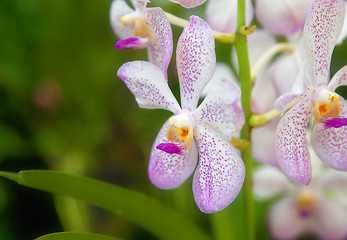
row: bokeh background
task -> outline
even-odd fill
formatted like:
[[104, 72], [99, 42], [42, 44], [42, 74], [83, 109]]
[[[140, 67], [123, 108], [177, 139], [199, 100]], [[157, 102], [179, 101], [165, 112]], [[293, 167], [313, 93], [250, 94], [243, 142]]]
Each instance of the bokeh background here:
[[[190, 179], [178, 189], [167, 191], [157, 189], [151, 185], [147, 177], [147, 163], [151, 146], [159, 129], [171, 113], [160, 110], [145, 110], [138, 108], [133, 96], [116, 74], [117, 69], [125, 62], [139, 59], [146, 60], [146, 50], [131, 50], [119, 51], [114, 48], [114, 44], [117, 39], [112, 32], [109, 23], [109, 8], [112, 0], [0, 0], [0, 170], [17, 172], [24, 169], [49, 169], [75, 173], [95, 178], [138, 191], [156, 198], [190, 218], [209, 233], [215, 228], [228, 227], [227, 222], [214, 225], [208, 221], [215, 215], [205, 215], [198, 210], [193, 199]], [[128, 221], [100, 209], [88, 206], [81, 202], [26, 188], [0, 178], [0, 240], [32, 239], [51, 232], [72, 230], [99, 233], [130, 239], [156, 239], [152, 235]], [[151, 5], [161, 5], [166, 11], [179, 15], [186, 19], [192, 14], [203, 16], [204, 5], [188, 11], [177, 5], [153, 0]], [[242, 193], [235, 202], [220, 214], [232, 213], [231, 221], [236, 232], [243, 219]], [[256, 221], [259, 239], [269, 239], [265, 226], [265, 210], [268, 203], [256, 202]], [[335, 49], [332, 69], [333, 73], [346, 64], [346, 43]], [[169, 85], [178, 99], [179, 93], [174, 55], [169, 67]], [[231, 47], [217, 42], [216, 50], [219, 61], [229, 62]], [[175, 43], [183, 29], [173, 26]], [[241, 240], [245, 233], [239, 231], [237, 234]]]

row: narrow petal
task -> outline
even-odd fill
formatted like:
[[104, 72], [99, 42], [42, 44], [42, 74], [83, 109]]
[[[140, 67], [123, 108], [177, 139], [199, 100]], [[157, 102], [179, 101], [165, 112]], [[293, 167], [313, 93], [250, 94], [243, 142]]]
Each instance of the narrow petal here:
[[238, 150], [235, 149], [232, 145], [207, 127], [200, 125], [195, 129], [195, 135], [199, 150], [200, 160], [194, 175], [193, 186], [194, 198], [201, 211], [207, 213], [211, 213], [219, 211], [226, 207], [235, 199], [242, 187], [245, 176], [245, 167]]
[[240, 89], [236, 84], [231, 82], [227, 80], [222, 79], [216, 84], [212, 88], [208, 93], [206, 97], [199, 107], [193, 113], [196, 120], [197, 121], [202, 124], [205, 124], [214, 129], [218, 134], [222, 136], [228, 140], [231, 140], [231, 136], [239, 132], [243, 126], [245, 122], [244, 113], [240, 106], [240, 99], [241, 93]]
[[216, 59], [214, 47], [215, 47], [214, 39], [210, 28], [206, 22], [197, 16], [191, 16], [189, 24], [184, 29], [182, 34], [179, 39], [177, 46], [177, 56], [176, 60], [180, 85], [181, 103], [182, 108], [190, 111], [195, 109], [199, 100], [200, 93], [212, 77], [216, 66]]
[[256, 0], [256, 15], [258, 19], [264, 27], [270, 32], [276, 35], [287, 35], [292, 34], [300, 29], [304, 26], [308, 8], [312, 0], [275, 0], [277, 1], [269, 0]]
[[287, 177], [276, 167], [264, 166], [254, 171], [253, 182], [253, 187], [254, 193], [257, 198], [265, 199], [269, 199], [277, 196], [284, 193], [287, 193], [293, 190], [293, 185]]
[[332, 53], [342, 28], [344, 20], [344, 11], [345, 5], [343, 0], [315, 0], [310, 8], [305, 25], [303, 35], [304, 45], [311, 61], [316, 85], [318, 86], [327, 85], [330, 78], [330, 64]]
[[334, 92], [338, 86], [347, 85], [347, 66], [345, 66], [339, 70], [333, 77], [330, 82], [329, 81], [328, 88], [329, 90]]
[[134, 34], [132, 34], [133, 28], [131, 27], [126, 26], [122, 24], [121, 17], [129, 13], [134, 12], [134, 10], [130, 8], [126, 2], [127, 1], [121, 0], [113, 0], [110, 9], [110, 24], [113, 31], [120, 39], [124, 39], [129, 38]]
[[153, 64], [148, 62], [142, 61], [135, 61], [133, 62], [129, 62], [122, 65], [117, 72], [117, 76], [122, 79], [129, 89], [134, 95], [137, 102], [141, 108], [158, 109], [165, 109], [170, 111], [174, 113], [178, 113], [181, 110], [176, 100], [168, 86], [167, 81], [164, 74], [160, 68]]
[[177, 3], [186, 8], [190, 8], [195, 7], [204, 3], [207, 0], [169, 0], [172, 2]]
[[268, 222], [271, 235], [276, 239], [283, 240], [295, 239], [303, 233], [305, 229], [303, 222], [300, 218], [296, 208], [294, 198], [284, 198], [275, 203], [271, 208], [269, 212], [268, 218]]
[[148, 0], [131, 0], [131, 2], [133, 5], [136, 11], [137, 11], [141, 14], [144, 14], [146, 7], [147, 3], [151, 2]]
[[142, 49], [146, 47], [147, 46], [148, 38], [140, 37], [133, 37], [122, 40], [118, 40], [115, 45], [116, 48], [120, 50], [129, 49], [134, 49], [134, 50], [138, 49]]
[[158, 145], [163, 144], [167, 144], [171, 143], [166, 137], [166, 131], [168, 127], [168, 122], [166, 122], [160, 130], [154, 143], [151, 151], [149, 163], [148, 172], [149, 177], [152, 184], [159, 188], [164, 189], [170, 189], [175, 188], [181, 185], [193, 172], [195, 168], [197, 163], [198, 155], [196, 145], [193, 141], [190, 151], [179, 154], [173, 153], [168, 153], [164, 151], [157, 148]]
[[291, 179], [296, 182], [308, 185], [311, 179], [311, 166], [309, 153], [306, 140], [306, 131], [309, 119], [313, 111], [312, 103], [310, 97], [305, 97], [283, 116], [277, 127], [275, 139], [275, 150], [277, 159], [280, 167], [284, 173], [286, 175]]
[[[317, 154], [326, 164], [335, 169], [342, 170], [347, 170], [347, 125], [339, 128], [331, 128], [324, 130], [322, 124], [317, 124], [315, 123], [313, 127], [311, 139], [312, 145], [314, 149]], [[340, 97], [341, 113], [341, 117], [347, 118], [347, 101]]]
[[277, 99], [274, 104], [277, 111], [284, 113], [294, 106], [297, 103], [304, 97], [302, 96], [304, 95], [300, 94], [290, 92], [285, 94], [284, 94]]
[[315, 227], [315, 231], [324, 239], [330, 239], [339, 240], [346, 239], [347, 235], [347, 210], [340, 205], [335, 202], [331, 199], [324, 198], [322, 197], [317, 203]]
[[167, 69], [172, 56], [173, 46], [172, 33], [171, 26], [166, 16], [164, 11], [160, 8], [156, 7], [157, 8], [147, 8], [146, 15], [146, 19], [151, 25], [153, 30], [156, 34], [158, 36], [158, 40], [148, 45], [148, 55], [149, 61], [153, 63], [163, 70], [164, 73], [167, 74]]
[[277, 160], [275, 156], [275, 147], [274, 149], [275, 141], [275, 136], [276, 128], [280, 119], [281, 118], [277, 117], [264, 126], [255, 128], [253, 128], [251, 132], [252, 145], [252, 150], [253, 156], [255, 160], [264, 164], [274, 166], [278, 166], [278, 164]]
[[[206, 15], [206, 21], [208, 22], [212, 29], [218, 31], [226, 33], [235, 33], [236, 29], [237, 19], [237, 0], [208, 0], [205, 13]], [[246, 24], [249, 25], [253, 18], [254, 12], [252, 2], [248, 0], [246, 2]]]

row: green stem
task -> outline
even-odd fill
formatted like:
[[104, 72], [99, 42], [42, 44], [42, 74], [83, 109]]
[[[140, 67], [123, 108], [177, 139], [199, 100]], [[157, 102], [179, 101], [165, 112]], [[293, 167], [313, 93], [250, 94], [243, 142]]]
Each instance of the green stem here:
[[[240, 67], [239, 71], [239, 75], [241, 87], [242, 97], [241, 96], [242, 103], [242, 107], [244, 111], [246, 123], [241, 131], [241, 138], [243, 139], [250, 140], [250, 133], [251, 127], [249, 124], [249, 120], [252, 114], [251, 109], [251, 88], [252, 90], [251, 72], [248, 54], [247, 36], [239, 33], [239, 29], [245, 25], [245, 0], [238, 0], [238, 20], [237, 25], [238, 29], [237, 34], [237, 39], [235, 45], [237, 53], [238, 59], [238, 63]], [[253, 163], [251, 145], [249, 145], [242, 153], [242, 157], [244, 161], [246, 169], [246, 175], [244, 184], [245, 204], [245, 211], [246, 219], [245, 223], [247, 235], [247, 239], [251, 240], [255, 239], [254, 212], [253, 190], [252, 187], [252, 171]]]

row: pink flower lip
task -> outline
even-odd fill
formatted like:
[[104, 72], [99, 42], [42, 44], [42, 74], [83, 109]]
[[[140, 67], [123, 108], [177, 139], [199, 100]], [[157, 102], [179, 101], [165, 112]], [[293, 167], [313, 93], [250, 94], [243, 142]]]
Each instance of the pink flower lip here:
[[328, 119], [328, 120], [324, 122], [324, 127], [323, 125], [324, 130], [326, 129], [333, 128], [331, 127], [335, 128], [339, 128], [347, 125], [347, 118], [332, 118]]
[[157, 144], [156, 149], [158, 149], [170, 154], [177, 154], [181, 155], [182, 153], [182, 152], [181, 148], [174, 143], [162, 143], [158, 145]]
[[147, 45], [148, 40], [147, 38], [139, 37], [132, 37], [122, 40], [118, 40], [115, 44], [115, 48], [119, 50], [130, 49], [134, 49], [134, 50], [138, 49], [142, 49], [146, 47]]

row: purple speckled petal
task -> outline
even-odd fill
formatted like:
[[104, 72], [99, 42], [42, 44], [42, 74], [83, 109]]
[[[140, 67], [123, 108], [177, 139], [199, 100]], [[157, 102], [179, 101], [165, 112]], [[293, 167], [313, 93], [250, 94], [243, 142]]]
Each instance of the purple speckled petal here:
[[337, 87], [344, 85], [347, 85], [347, 66], [345, 66], [339, 70], [333, 77], [329, 83], [328, 85], [328, 89], [331, 91], [335, 91]]
[[190, 8], [195, 7], [204, 3], [207, 0], [169, 0], [172, 2], [177, 3], [186, 8]]
[[313, 105], [310, 97], [305, 97], [282, 117], [277, 127], [275, 138], [275, 150], [277, 159], [280, 167], [284, 173], [287, 176], [294, 181], [304, 184], [309, 184], [311, 179], [311, 165], [309, 153], [306, 140], [306, 131], [309, 119], [313, 111]]
[[254, 159], [259, 162], [263, 163], [267, 165], [275, 166], [279, 166], [277, 160], [275, 156], [275, 150], [274, 146], [275, 142], [275, 133], [277, 125], [280, 119], [280, 117], [276, 117], [276, 118], [272, 120], [267, 124], [266, 125], [261, 127], [253, 128], [251, 132], [252, 145], [252, 151]]
[[343, 27], [337, 42], [338, 45], [343, 43], [343, 42], [347, 36], [347, 3], [345, 0], [345, 15]]
[[235, 199], [242, 187], [245, 176], [245, 167], [240, 155], [239, 151], [228, 142], [207, 127], [202, 125], [198, 125], [195, 130], [194, 134], [198, 145], [200, 158], [199, 163], [194, 175], [193, 186], [194, 197], [197, 204], [201, 211], [207, 213], [211, 213], [219, 211], [226, 207]]
[[157, 7], [153, 8], [147, 8], [146, 15], [146, 19], [151, 25], [153, 30], [158, 37], [158, 41], [148, 44], [148, 55], [149, 61], [153, 63], [162, 69], [166, 76], [168, 66], [172, 55], [173, 47], [172, 33], [171, 26], [167, 18], [165, 12], [160, 8]]
[[211, 88], [206, 97], [199, 107], [193, 112], [195, 118], [199, 123], [208, 125], [212, 128], [227, 140], [231, 140], [231, 136], [239, 132], [243, 126], [245, 122], [244, 113], [240, 106], [240, 99], [241, 93], [240, 89], [236, 84], [224, 79], [222, 79]]
[[146, 5], [151, 1], [147, 0], [131, 0], [131, 2], [133, 5], [136, 11], [140, 13], [140, 14], [144, 16], [146, 9]]
[[256, 0], [256, 15], [258, 19], [267, 30], [272, 33], [278, 35], [288, 35], [293, 33], [297, 31], [303, 27], [306, 19], [307, 13], [308, 8], [312, 1], [313, 0], [275, 0], [277, 1], [269, 0]]
[[276, 110], [283, 113], [287, 111], [304, 97], [302, 96], [304, 95], [291, 92], [284, 94], [277, 99], [274, 104]]
[[[317, 124], [315, 123], [313, 127], [311, 138], [312, 145], [315, 151], [320, 158], [328, 165], [333, 168], [340, 170], [347, 170], [347, 125], [339, 128], [331, 128], [324, 130], [322, 124]], [[341, 113], [340, 117], [347, 118], [347, 101], [340, 97]]]
[[299, 216], [298, 211], [296, 211], [295, 199], [291, 198], [283, 198], [272, 205], [269, 211], [268, 222], [270, 233], [274, 239], [282, 239], [284, 240], [295, 239], [303, 233], [305, 229], [305, 225], [302, 220]]
[[151, 151], [149, 163], [148, 172], [149, 177], [152, 184], [159, 188], [164, 189], [170, 189], [175, 188], [181, 185], [193, 172], [196, 166], [198, 157], [197, 148], [194, 140], [189, 151], [185, 150], [182, 154], [178, 155], [178, 154], [167, 153], [163, 151], [156, 148], [159, 144], [166, 143], [171, 143], [166, 137], [166, 131], [169, 125], [167, 121], [163, 126], [158, 134]]
[[[218, 31], [226, 33], [233, 33], [236, 31], [237, 19], [237, 4], [238, 6], [237, 0], [208, 0], [205, 12], [206, 16], [206, 21], [208, 22], [212, 29]], [[252, 2], [248, 0], [246, 2], [246, 24], [249, 25], [253, 18], [254, 12]]]
[[122, 79], [129, 89], [134, 95], [138, 104], [141, 108], [158, 109], [165, 109], [177, 114], [180, 110], [180, 108], [168, 85], [164, 74], [160, 68], [153, 64], [148, 62], [142, 61], [135, 61], [133, 62], [129, 62], [122, 65], [117, 72], [117, 76]]
[[138, 49], [142, 49], [146, 47], [147, 46], [148, 38], [140, 37], [133, 37], [126, 39], [122, 40], [118, 40], [115, 44], [115, 48], [120, 50], [129, 49], [134, 49], [134, 50]]
[[133, 36], [133, 27], [129, 27], [122, 24], [121, 20], [122, 19], [120, 18], [129, 13], [134, 12], [134, 10], [130, 8], [124, 0], [113, 0], [113, 1], [110, 8], [110, 24], [113, 31], [120, 39], [125, 39], [130, 37]]
[[332, 239], [341, 240], [346, 239], [347, 235], [347, 212], [345, 208], [337, 203], [331, 199], [326, 198], [322, 197], [317, 199], [316, 216], [314, 224], [314, 231], [319, 234], [322, 239]]
[[216, 57], [214, 47], [215, 47], [214, 38], [211, 30], [207, 23], [202, 19], [196, 16], [191, 16], [189, 24], [184, 29], [178, 41], [176, 54], [177, 54], [176, 60], [179, 80], [180, 84], [181, 102], [182, 109], [186, 109], [190, 111], [195, 109], [199, 100], [200, 93], [212, 77], [215, 70], [216, 62]]
[[332, 53], [342, 28], [344, 20], [344, 9], [345, 5], [343, 0], [315, 0], [310, 8], [305, 25], [303, 34], [304, 44], [305, 48], [312, 63], [314, 78], [317, 87], [324, 85], [327, 85], [330, 78], [330, 65]]
[[294, 186], [292, 182], [282, 173], [280, 169], [275, 167], [265, 166], [254, 171], [253, 182], [253, 188], [255, 197], [262, 199], [268, 199], [279, 196], [280, 194], [289, 193], [294, 190]]

